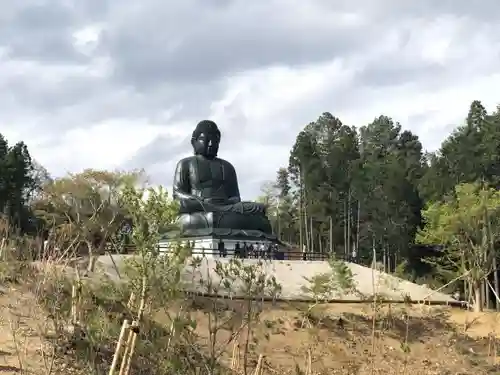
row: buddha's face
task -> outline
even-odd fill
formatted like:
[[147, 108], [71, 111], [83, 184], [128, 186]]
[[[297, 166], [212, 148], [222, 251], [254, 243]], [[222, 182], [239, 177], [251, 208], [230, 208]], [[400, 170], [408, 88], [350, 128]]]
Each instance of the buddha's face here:
[[195, 153], [196, 154], [202, 155], [210, 159], [217, 157], [220, 141], [220, 132], [208, 129], [201, 132], [193, 141], [193, 145]]

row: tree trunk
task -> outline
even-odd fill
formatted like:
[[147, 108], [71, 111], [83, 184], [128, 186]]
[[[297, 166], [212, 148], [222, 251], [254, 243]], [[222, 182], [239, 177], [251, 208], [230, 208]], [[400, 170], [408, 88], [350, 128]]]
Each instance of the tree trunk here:
[[[471, 301], [471, 298], [472, 295], [471, 290], [471, 283], [466, 279], [463, 280], [464, 290], [464, 298], [466, 301], [468, 305]], [[466, 272], [465, 263], [465, 257], [463, 251], [461, 254], [461, 269], [462, 273], [465, 273]]]
[[468, 305], [470, 302], [470, 291], [469, 284], [467, 280], [465, 280], [463, 281], [464, 289], [464, 299], [467, 303]]
[[[500, 296], [499, 289], [500, 289], [499, 282], [497, 266], [496, 252], [493, 255], [493, 259], [494, 279], [494, 286], [495, 292], [497, 296]], [[495, 298], [496, 304], [496, 310], [499, 311], [500, 309], [500, 303], [497, 298]]]
[[[486, 309], [490, 309], [489, 289], [488, 284], [489, 272], [486, 272], [486, 273], [482, 281], [483, 285], [483, 304]], [[483, 246], [484, 252], [484, 264], [488, 264], [489, 251], [488, 228], [489, 227], [485, 227], [484, 230], [485, 235], [484, 236]], [[487, 214], [485, 214], [485, 219], [488, 220]]]
[[95, 255], [93, 249], [93, 245], [91, 241], [86, 241], [87, 249], [88, 247], [89, 262], [87, 268], [87, 272], [94, 272], [97, 258], [97, 257], [96, 253]]
[[346, 258], [348, 250], [348, 246], [347, 229], [347, 202], [344, 197], [344, 207], [343, 218], [344, 242], [344, 261]]
[[474, 302], [474, 307], [473, 305], [474, 312], [481, 312], [483, 311], [482, 296], [482, 290], [481, 285], [482, 285], [481, 281], [477, 281], [473, 284]]
[[383, 268], [384, 272], [387, 272], [387, 255], [386, 246], [384, 243], [383, 252]]
[[390, 251], [386, 250], [387, 266], [387, 273], [392, 273], [392, 267], [391, 256]]
[[299, 210], [298, 215], [299, 235], [299, 244], [300, 248], [299, 251], [302, 252], [304, 243], [303, 240], [302, 220], [303, 210], [303, 201], [302, 190], [302, 186], [300, 186], [299, 189]]
[[309, 251], [310, 247], [310, 238], [308, 226], [308, 214], [307, 210], [308, 206], [307, 203], [306, 198], [305, 196], [304, 200], [306, 203], [305, 207], [304, 208], [304, 226], [305, 234], [304, 232], [305, 238], [306, 250]]
[[[489, 253], [492, 258], [492, 266], [494, 274], [493, 273], [494, 281], [494, 288], [496, 296], [500, 296], [500, 288], [498, 275], [497, 254], [495, 250], [494, 240], [492, 235], [491, 228], [491, 222], [488, 216], [488, 212], [486, 211], [487, 226], [489, 247]], [[495, 297], [495, 302], [496, 310], [499, 311], [500, 309], [500, 301]]]
[[322, 233], [318, 233], [318, 243], [319, 253], [322, 254], [323, 254], [323, 248], [321, 234]]
[[358, 258], [359, 254], [359, 250], [360, 234], [360, 211], [361, 205], [359, 200], [358, 200], [357, 219], [356, 239], [356, 255]]
[[331, 215], [330, 214], [329, 221], [329, 239], [330, 253], [333, 254], [334, 252], [333, 235], [333, 219]]
[[[281, 222], [280, 207], [280, 203], [278, 203], [277, 212], [277, 234], [278, 240], [280, 240], [282, 239], [281, 232]], [[279, 200], [278, 202], [280, 202]]]
[[347, 214], [347, 254], [349, 260], [352, 254], [351, 243], [351, 197], [350, 186], [348, 189], [348, 193]]
[[303, 190], [303, 202], [304, 206], [303, 210], [304, 230], [304, 235], [306, 250], [309, 250], [309, 242], [310, 240], [308, 228], [308, 213], [309, 203], [307, 199], [306, 188], [304, 185]]
[[372, 233], [372, 268], [376, 268], [376, 253], [375, 242], [375, 238]]
[[314, 239], [313, 222], [312, 215], [309, 216], [309, 221], [310, 239], [310, 252], [314, 252]]
[[[483, 234], [482, 248], [484, 249], [484, 263], [485, 265], [489, 263], [490, 248], [489, 233], [490, 235], [489, 226], [489, 221], [487, 209], [485, 209], [484, 219], [487, 225], [483, 227], [484, 236]], [[484, 306], [488, 309], [490, 308], [490, 304], [489, 293], [490, 295], [488, 284], [489, 272], [490, 268], [486, 273], [482, 281], [484, 290], [483, 298], [483, 302]]]
[[490, 309], [490, 308], [489, 289], [487, 279], [488, 281], [488, 277], [487, 275], [485, 279], [483, 279], [483, 289], [484, 291], [483, 296], [483, 300], [484, 306], [486, 309]]

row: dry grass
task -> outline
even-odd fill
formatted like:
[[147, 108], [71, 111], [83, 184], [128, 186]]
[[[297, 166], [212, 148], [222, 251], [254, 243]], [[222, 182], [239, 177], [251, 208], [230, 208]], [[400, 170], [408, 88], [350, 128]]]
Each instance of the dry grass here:
[[[454, 308], [403, 305], [341, 304], [319, 305], [310, 311], [307, 304], [279, 304], [266, 303], [259, 305], [259, 318], [253, 326], [248, 349], [248, 374], [252, 375], [261, 355], [262, 374], [409, 374], [413, 375], [436, 374], [495, 374], [500, 372], [499, 349], [500, 322], [498, 313], [490, 312], [475, 314]], [[71, 306], [70, 299], [71, 284], [45, 268], [36, 271], [16, 264], [3, 271], [0, 290], [0, 374], [106, 374], [109, 368], [122, 320], [133, 318], [133, 313], [127, 306], [129, 296], [126, 291], [106, 284], [84, 290], [80, 308], [85, 320], [82, 331], [68, 333], [67, 326]], [[215, 304], [213, 299], [190, 296], [167, 308], [155, 306], [148, 312], [140, 333], [131, 374], [195, 374], [196, 364], [205, 361], [210, 350], [214, 308], [227, 319], [221, 320], [215, 343], [221, 352], [216, 374], [242, 373], [243, 349], [248, 332], [242, 329], [247, 306], [245, 302], [222, 299]], [[180, 337], [172, 333], [172, 316], [188, 316], [196, 323], [188, 335]], [[230, 368], [237, 358], [241, 366], [235, 373]], [[371, 325], [375, 316], [375, 332]]]

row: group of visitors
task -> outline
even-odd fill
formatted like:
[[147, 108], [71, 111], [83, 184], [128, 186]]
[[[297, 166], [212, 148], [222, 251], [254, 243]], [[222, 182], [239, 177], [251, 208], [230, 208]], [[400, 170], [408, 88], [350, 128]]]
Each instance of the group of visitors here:
[[[280, 259], [282, 254], [280, 251], [278, 244], [266, 243], [258, 242], [252, 243], [242, 242], [244, 243], [236, 242], [234, 249], [234, 257], [239, 258], [257, 258], [276, 259]], [[227, 250], [223, 241], [219, 240], [218, 246], [219, 256], [223, 257], [227, 257]]]

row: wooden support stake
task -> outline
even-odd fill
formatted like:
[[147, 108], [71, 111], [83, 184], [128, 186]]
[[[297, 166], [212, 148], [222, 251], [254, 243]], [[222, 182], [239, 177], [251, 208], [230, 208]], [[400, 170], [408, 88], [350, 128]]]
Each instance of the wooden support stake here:
[[310, 349], [308, 349], [307, 356], [307, 362], [305, 375], [311, 375], [312, 373], [312, 354]]
[[78, 310], [77, 312], [78, 306], [78, 289], [75, 283], [72, 286], [71, 309], [71, 324], [76, 325], [78, 321]]
[[260, 354], [258, 359], [257, 366], [255, 370], [253, 375], [261, 375], [262, 366], [263, 360], [263, 356], [264, 355]]
[[113, 358], [113, 360], [109, 371], [109, 375], [114, 375], [115, 373], [115, 369], [117, 365], [123, 343], [124, 338], [127, 331], [129, 327], [129, 322], [128, 320], [124, 320], [120, 333]]
[[129, 330], [128, 338], [126, 343], [125, 346], [125, 351], [124, 351], [122, 360], [120, 368], [119, 375], [125, 375], [125, 370], [130, 357], [130, 351], [132, 343], [134, 332], [131, 330]]
[[0, 260], [3, 260], [4, 251], [5, 243], [5, 238], [2, 238], [1, 242], [0, 243]]
[[139, 329], [139, 325], [142, 320], [145, 311], [146, 303], [147, 281], [147, 277], [143, 275], [142, 280], [141, 295], [140, 300], [137, 317], [132, 323], [131, 330], [132, 336], [130, 345], [127, 351], [128, 357], [126, 361], [125, 367], [123, 375], [128, 375], [130, 371], [131, 363], [135, 348], [137, 338]]
[[77, 266], [75, 269], [76, 276], [77, 288], [76, 293], [77, 291], [76, 306], [76, 318], [77, 322], [82, 322], [83, 318], [81, 308], [81, 304], [82, 286], [82, 282], [78, 268]]
[[[129, 375], [133, 356], [135, 349], [137, 337], [137, 333], [133, 331], [131, 331], [131, 336], [130, 341], [131, 339], [130, 345], [128, 349], [128, 354], [123, 375]], [[138, 327], [138, 321], [134, 321], [132, 324], [132, 327]]]
[[232, 357], [231, 364], [231, 370], [238, 372], [240, 365], [240, 346], [239, 341], [235, 341], [233, 345]]
[[487, 282], [489, 287], [493, 293], [498, 303], [499, 302], [500, 304], [500, 298], [497, 294], [494, 287], [493, 287], [489, 281], [489, 280], [486, 279]]

